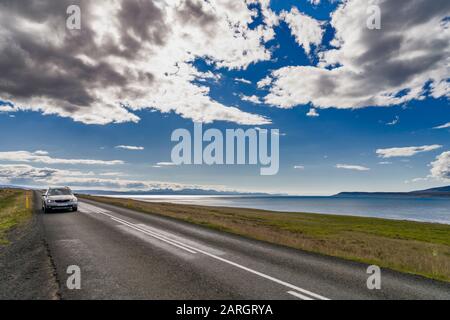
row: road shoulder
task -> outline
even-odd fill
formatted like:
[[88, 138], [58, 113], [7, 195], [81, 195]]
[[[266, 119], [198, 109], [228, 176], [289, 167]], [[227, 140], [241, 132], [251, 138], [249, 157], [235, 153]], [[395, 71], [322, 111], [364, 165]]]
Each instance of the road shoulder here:
[[8, 235], [9, 245], [0, 247], [0, 299], [26, 300], [29, 299], [43, 299], [47, 300], [59, 298], [59, 292], [53, 264], [45, 240], [45, 234], [40, 214], [39, 205], [35, 203], [32, 218], [26, 223], [10, 232]]

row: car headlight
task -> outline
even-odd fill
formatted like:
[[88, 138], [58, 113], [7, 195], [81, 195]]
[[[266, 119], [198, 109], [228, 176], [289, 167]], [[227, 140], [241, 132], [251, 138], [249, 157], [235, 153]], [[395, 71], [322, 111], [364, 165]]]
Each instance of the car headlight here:
[[77, 202], [77, 198], [75, 196], [72, 200], [73, 202]]
[[53, 201], [54, 200], [47, 199], [47, 203], [52, 203]]

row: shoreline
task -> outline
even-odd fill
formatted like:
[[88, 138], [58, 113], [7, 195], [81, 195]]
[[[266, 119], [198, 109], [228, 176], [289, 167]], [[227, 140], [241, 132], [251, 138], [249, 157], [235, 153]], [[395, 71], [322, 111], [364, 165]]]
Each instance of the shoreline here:
[[[403, 202], [413, 200], [419, 201], [447, 202], [450, 208], [450, 199], [438, 197], [426, 198], [414, 196], [402, 197], [377, 197], [373, 196], [361, 197], [309, 196], [239, 196], [231, 195], [227, 196], [221, 195], [129, 195], [85, 194], [89, 196], [107, 197], [121, 199], [130, 199], [152, 203], [166, 203], [184, 205], [192, 205], [204, 207], [213, 207], [243, 209], [250, 209], [282, 213], [295, 213], [300, 212], [321, 215], [328, 215], [352, 217], [359, 217], [376, 218], [400, 221], [408, 221], [428, 223], [436, 223], [446, 225], [450, 225], [450, 210], [448, 216], [438, 217], [433, 218], [432, 215], [444, 215], [441, 213], [431, 213], [427, 202], [426, 207], [422, 209], [429, 211], [421, 217], [414, 217], [414, 212], [405, 212], [409, 209], [408, 207], [402, 208], [403, 212], [388, 212], [386, 209], [382, 210], [378, 207], [371, 208], [365, 207], [360, 209], [356, 209], [350, 205], [344, 206], [340, 210], [338, 206], [331, 206], [334, 202], [338, 205], [350, 201], [363, 202], [367, 200], [376, 202], [385, 200], [388, 201], [396, 201], [398, 200]], [[320, 200], [330, 205], [316, 205], [310, 206], [309, 201]], [[290, 201], [300, 200], [304, 203], [298, 205], [290, 204], [285, 204], [283, 200]], [[276, 202], [261, 202], [261, 200], [273, 200]], [[250, 204], [245, 201], [256, 200]]]
[[311, 252], [342, 258], [349, 260], [377, 265], [402, 272], [420, 275], [438, 280], [450, 282], [450, 225], [444, 224], [379, 218], [307, 213], [290, 213], [255, 209], [191, 205], [156, 202], [149, 202], [130, 199], [82, 195], [79, 197], [146, 213], [168, 217], [209, 228], [253, 239]]

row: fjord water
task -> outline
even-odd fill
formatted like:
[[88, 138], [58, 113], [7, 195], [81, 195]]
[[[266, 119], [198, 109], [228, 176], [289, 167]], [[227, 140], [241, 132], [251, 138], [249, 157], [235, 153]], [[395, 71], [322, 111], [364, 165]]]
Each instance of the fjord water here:
[[303, 212], [374, 217], [401, 220], [407, 220], [427, 222], [434, 222], [446, 224], [450, 224], [450, 198], [430, 198], [408, 197], [375, 197], [371, 196], [363, 197], [329, 197], [277, 196], [211, 196], [197, 195], [193, 196], [185, 195], [154, 195], [136, 196], [129, 195], [120, 197], [155, 202], [166, 202], [182, 204], [247, 208], [289, 212]]

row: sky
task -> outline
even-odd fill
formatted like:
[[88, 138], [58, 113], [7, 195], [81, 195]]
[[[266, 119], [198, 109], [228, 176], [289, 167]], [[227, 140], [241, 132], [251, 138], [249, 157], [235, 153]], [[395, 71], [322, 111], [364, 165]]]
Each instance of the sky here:
[[[450, 109], [449, 101], [450, 2], [438, 0], [330, 1], [245, 0], [240, 1], [210, 0], [116, 0], [88, 1], [14, 0], [0, 3], [0, 183], [30, 186], [67, 185], [75, 189], [134, 190], [198, 188], [231, 191], [283, 193], [298, 195], [328, 195], [343, 191], [409, 191], [450, 184]], [[280, 169], [276, 175], [261, 176], [259, 165], [175, 165], [171, 164], [172, 132], [180, 127], [193, 131], [193, 122], [202, 122], [205, 129], [265, 128], [280, 130]], [[67, 8], [74, 3], [80, 7], [81, 29], [69, 29]], [[377, 7], [380, 14], [379, 29], [369, 28], [368, 24]]]

